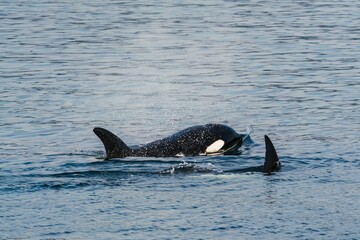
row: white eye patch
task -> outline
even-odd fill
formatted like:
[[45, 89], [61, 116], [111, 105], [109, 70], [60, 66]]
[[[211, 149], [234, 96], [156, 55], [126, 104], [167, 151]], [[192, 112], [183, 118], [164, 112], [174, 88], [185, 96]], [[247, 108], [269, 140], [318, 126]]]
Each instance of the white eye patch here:
[[213, 143], [209, 146], [207, 147], [205, 152], [208, 153], [215, 153], [219, 151], [224, 145], [225, 143], [224, 141], [220, 139], [221, 140], [218, 140]]

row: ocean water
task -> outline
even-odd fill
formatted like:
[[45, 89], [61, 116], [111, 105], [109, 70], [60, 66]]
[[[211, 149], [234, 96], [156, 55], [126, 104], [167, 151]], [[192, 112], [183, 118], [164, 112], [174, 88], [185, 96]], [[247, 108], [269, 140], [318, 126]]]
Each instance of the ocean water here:
[[[360, 150], [359, 146], [360, 133], [360, 2], [351, 0], [340, 1], [267, 1], [255, 0], [233, 1], [94, 1], [2, 0], [0, 7], [0, 239], [360, 239]], [[177, 157], [171, 158], [130, 158], [103, 161], [104, 148], [92, 131], [93, 127], [104, 127], [114, 132], [128, 145], [139, 145], [167, 136], [187, 127], [207, 123], [223, 123], [242, 133], [252, 129], [253, 144], [244, 145], [240, 156]], [[270, 135], [283, 165], [281, 171], [269, 176], [243, 169], [263, 164], [264, 159], [264, 134]]]

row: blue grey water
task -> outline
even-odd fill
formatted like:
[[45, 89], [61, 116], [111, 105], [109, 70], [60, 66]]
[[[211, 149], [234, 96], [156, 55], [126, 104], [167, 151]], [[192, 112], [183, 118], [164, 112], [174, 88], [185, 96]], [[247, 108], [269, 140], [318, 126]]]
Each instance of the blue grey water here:
[[[334, 1], [269, 1], [255, 0], [233, 1], [163, 1], [141, 0], [137, 1], [1, 0], [0, 8], [0, 239], [360, 239], [360, 211], [360, 110], [360, 3], [354, 0]], [[243, 133], [251, 129], [254, 143], [243, 147], [241, 156], [224, 156], [161, 158], [128, 158], [103, 162], [104, 147], [92, 131], [94, 126], [104, 127], [119, 135], [128, 145], [138, 145], [163, 137], [190, 126], [212, 122], [226, 124]], [[244, 168], [261, 165], [264, 159], [263, 134], [268, 134], [274, 142], [283, 165], [281, 171], [269, 176], [254, 172], [241, 172]], [[169, 174], [156, 174], [162, 170]]]

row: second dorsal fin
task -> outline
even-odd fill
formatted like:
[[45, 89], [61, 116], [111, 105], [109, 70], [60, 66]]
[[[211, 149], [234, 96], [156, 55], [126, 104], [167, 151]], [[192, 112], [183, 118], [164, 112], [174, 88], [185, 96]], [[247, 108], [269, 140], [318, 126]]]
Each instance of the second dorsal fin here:
[[268, 136], [266, 135], [264, 136], [265, 140], [266, 151], [265, 154], [265, 160], [263, 168], [263, 172], [266, 173], [268, 173], [279, 170], [281, 165], [276, 151], [274, 146], [272, 142]]

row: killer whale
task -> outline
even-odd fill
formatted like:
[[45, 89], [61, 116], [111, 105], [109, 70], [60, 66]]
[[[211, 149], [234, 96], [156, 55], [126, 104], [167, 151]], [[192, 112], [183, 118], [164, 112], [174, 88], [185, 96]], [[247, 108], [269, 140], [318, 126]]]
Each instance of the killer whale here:
[[[161, 157], [186, 156], [230, 154], [238, 154], [238, 149], [242, 146], [243, 142], [250, 134], [240, 134], [230, 127], [222, 124], [207, 124], [205, 125], [200, 125], [187, 128], [168, 137], [151, 142], [138, 148], [131, 148], [124, 143], [121, 139], [111, 132], [103, 128], [96, 127], [92, 130], [101, 140], [105, 148], [106, 155], [105, 160], [113, 158], [123, 158], [128, 156], [149, 157]], [[280, 169], [280, 162], [275, 149], [269, 137], [265, 135], [265, 144], [266, 146], [265, 161], [263, 166], [261, 166], [261, 171], [265, 173], [269, 173]]]
[[103, 128], [96, 127], [93, 131], [100, 139], [105, 147], [106, 155], [106, 159], [117, 158], [121, 158], [129, 156], [152, 157], [192, 156], [203, 155], [228, 154], [233, 154], [237, 153], [238, 148], [242, 146], [243, 140], [247, 135], [238, 133], [233, 129], [227, 126], [219, 124], [208, 124], [204, 125], [200, 125], [187, 128], [168, 137], [151, 142], [139, 148], [129, 148], [118, 136]]

